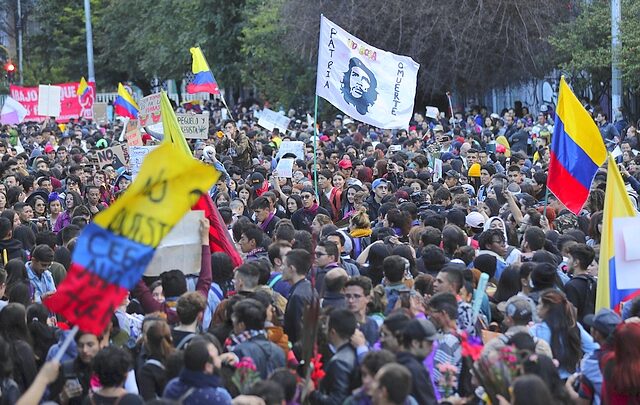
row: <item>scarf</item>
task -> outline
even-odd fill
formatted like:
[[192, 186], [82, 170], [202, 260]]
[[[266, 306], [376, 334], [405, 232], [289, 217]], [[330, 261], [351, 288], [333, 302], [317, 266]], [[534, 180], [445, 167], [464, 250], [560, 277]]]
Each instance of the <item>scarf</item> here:
[[234, 351], [237, 346], [258, 336], [263, 336], [267, 340], [267, 335], [265, 330], [246, 330], [238, 334], [231, 333], [229, 337], [225, 342], [226, 350], [230, 352]]
[[267, 228], [274, 216], [274, 212], [270, 213], [268, 217], [259, 225], [262, 230], [265, 231], [266, 231]]
[[314, 216], [317, 215], [317, 214], [319, 207], [318, 203], [316, 202], [309, 208], [304, 208], [304, 212], [313, 214]]
[[354, 238], [367, 237], [372, 235], [372, 229], [368, 228], [369, 229], [355, 229], [350, 232], [350, 235]]

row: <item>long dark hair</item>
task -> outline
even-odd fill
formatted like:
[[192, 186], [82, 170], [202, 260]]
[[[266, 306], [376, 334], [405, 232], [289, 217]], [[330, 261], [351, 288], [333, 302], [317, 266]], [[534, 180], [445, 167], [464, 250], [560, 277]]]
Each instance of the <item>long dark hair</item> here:
[[493, 301], [498, 303], [505, 301], [514, 296], [521, 290], [520, 271], [518, 267], [512, 265], [505, 268], [498, 281], [497, 288], [493, 296]]
[[33, 303], [27, 309], [27, 327], [30, 334], [33, 339], [33, 347], [36, 358], [36, 362], [39, 366], [44, 363], [50, 347], [57, 342], [56, 336], [53, 328], [49, 327], [47, 323], [49, 312], [43, 304], [37, 303]]
[[10, 342], [14, 342], [18, 340], [21, 340], [31, 345], [32, 340], [27, 327], [26, 318], [26, 310], [23, 304], [16, 303], [10, 303], [0, 311], [0, 335]]
[[543, 291], [540, 297], [540, 302], [546, 310], [542, 317], [547, 324], [551, 331], [551, 340], [550, 344], [554, 358], [558, 360], [561, 366], [571, 373], [575, 372], [582, 355], [580, 331], [576, 322], [576, 311], [563, 292], [553, 289]]

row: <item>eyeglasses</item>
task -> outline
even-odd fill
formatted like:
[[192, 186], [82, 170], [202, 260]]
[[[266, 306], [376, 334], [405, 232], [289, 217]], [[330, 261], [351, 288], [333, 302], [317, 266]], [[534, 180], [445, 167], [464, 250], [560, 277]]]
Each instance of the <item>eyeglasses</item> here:
[[319, 257], [325, 256], [329, 255], [326, 253], [316, 251], [315, 254], [315, 255], [317, 258]]
[[312, 197], [313, 196], [309, 194], [305, 194], [300, 196], [302, 197], [301, 198], [306, 200], [307, 199], [311, 199]]

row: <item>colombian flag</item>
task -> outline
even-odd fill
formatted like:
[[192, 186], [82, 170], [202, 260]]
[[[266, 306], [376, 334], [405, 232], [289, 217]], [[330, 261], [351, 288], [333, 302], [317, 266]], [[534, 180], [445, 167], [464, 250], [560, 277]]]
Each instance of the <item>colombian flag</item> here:
[[77, 90], [76, 91], [76, 95], [83, 97], [89, 90], [89, 86], [84, 77], [81, 77], [81, 79]]
[[600, 133], [593, 120], [581, 104], [562, 77], [560, 84], [559, 98], [555, 121], [555, 126], [552, 140], [548, 176], [548, 189], [571, 211], [577, 215], [582, 208], [588, 197], [592, 181], [598, 169], [606, 159], [606, 149]]
[[628, 289], [622, 290], [617, 288], [616, 276], [613, 225], [614, 218], [629, 217], [635, 217], [637, 213], [630, 202], [624, 182], [615, 163], [615, 159], [609, 153], [608, 162], [608, 167], [604, 207], [600, 254], [596, 298], [596, 312], [602, 308], [610, 308], [620, 313], [620, 305], [640, 294], [640, 290]]
[[120, 116], [129, 118], [133, 119], [137, 119], [139, 110], [139, 108], [137, 104], [131, 95], [124, 87], [120, 82], [118, 85], [118, 95], [114, 103], [115, 113]]
[[173, 145], [166, 143], [153, 150], [145, 159], [139, 175], [123, 195], [85, 227], [78, 239], [68, 274], [55, 293], [44, 300], [44, 304], [53, 312], [59, 313], [82, 330], [99, 335], [109, 322], [115, 310], [142, 276], [159, 243], [184, 215], [215, 182], [220, 175], [215, 169], [183, 154], [177, 154]]
[[220, 94], [218, 85], [212, 73], [200, 48], [199, 47], [189, 48], [192, 55], [192, 72], [194, 75], [193, 81], [187, 85], [187, 92], [190, 94], [201, 92], [205, 92], [213, 94]]
[[[222, 252], [227, 254], [231, 259], [234, 266], [238, 266], [242, 264], [242, 260], [234, 245], [230, 239], [229, 234], [223, 221], [217, 209], [208, 193], [204, 193], [191, 209], [196, 210], [202, 210], [210, 223], [209, 236], [209, 244], [211, 252]], [[164, 139], [163, 143], [171, 145], [174, 149], [176, 154], [181, 154], [187, 157], [192, 157], [192, 152], [176, 119], [166, 93], [163, 92], [161, 98], [161, 110], [163, 126]], [[172, 115], [174, 119], [166, 119]]]

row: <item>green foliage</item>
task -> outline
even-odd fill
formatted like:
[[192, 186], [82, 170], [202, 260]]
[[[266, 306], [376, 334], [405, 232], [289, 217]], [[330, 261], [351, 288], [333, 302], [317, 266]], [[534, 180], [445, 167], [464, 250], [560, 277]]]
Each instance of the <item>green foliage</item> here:
[[281, 13], [284, 0], [248, 0], [246, 10], [247, 22], [242, 31], [242, 54], [244, 58], [244, 63], [242, 67], [242, 77], [245, 84], [255, 86], [260, 93], [259, 97], [275, 105], [280, 105], [285, 107], [301, 105], [310, 106], [314, 93], [315, 70], [313, 64], [301, 60], [296, 54], [287, 49], [285, 40], [288, 35], [296, 35], [282, 23], [282, 17]]
[[620, 66], [623, 73], [623, 82], [624, 86], [636, 89], [640, 89], [640, 61], [637, 56], [640, 52], [640, 27], [637, 22], [640, 21], [640, 3], [635, 0], [625, 0], [623, 3], [623, 18], [620, 26], [621, 30], [621, 35], [620, 37], [622, 44], [620, 51]]

